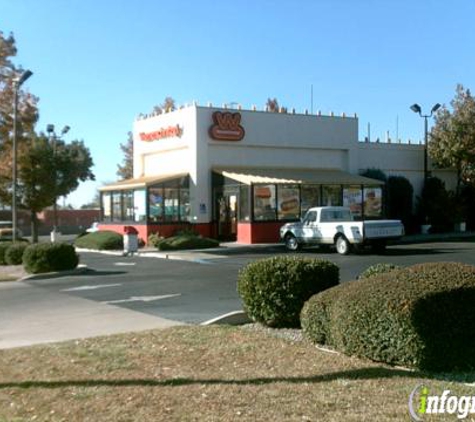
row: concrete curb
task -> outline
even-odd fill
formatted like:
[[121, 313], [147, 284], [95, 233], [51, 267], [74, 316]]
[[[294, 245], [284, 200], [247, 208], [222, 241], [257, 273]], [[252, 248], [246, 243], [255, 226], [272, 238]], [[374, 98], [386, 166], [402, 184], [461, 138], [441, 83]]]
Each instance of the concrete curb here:
[[234, 311], [217, 317], [201, 323], [200, 326], [219, 325], [241, 325], [246, 324], [252, 322], [252, 321], [247, 315], [244, 311], [240, 310], [238, 311]]
[[24, 277], [17, 281], [23, 281], [36, 280], [56, 278], [72, 275], [78, 275], [85, 274], [89, 269], [87, 265], [81, 264], [72, 270], [53, 272], [36, 274], [31, 274]]

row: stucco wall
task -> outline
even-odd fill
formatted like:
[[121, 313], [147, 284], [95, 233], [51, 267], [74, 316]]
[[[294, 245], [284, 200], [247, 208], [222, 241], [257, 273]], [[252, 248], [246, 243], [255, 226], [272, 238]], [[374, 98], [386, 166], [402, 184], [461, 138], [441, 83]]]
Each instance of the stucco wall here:
[[[365, 143], [358, 143], [358, 163], [359, 171], [363, 171], [369, 168], [376, 168], [382, 170], [389, 176], [403, 176], [407, 178], [413, 186], [415, 195], [420, 195], [423, 184], [424, 176], [424, 145], [404, 144], [376, 143]], [[455, 189], [456, 183], [456, 176], [455, 172], [448, 170], [442, 170], [433, 168], [430, 158], [428, 160], [428, 168], [432, 175], [441, 178], [446, 184], [447, 189]]]

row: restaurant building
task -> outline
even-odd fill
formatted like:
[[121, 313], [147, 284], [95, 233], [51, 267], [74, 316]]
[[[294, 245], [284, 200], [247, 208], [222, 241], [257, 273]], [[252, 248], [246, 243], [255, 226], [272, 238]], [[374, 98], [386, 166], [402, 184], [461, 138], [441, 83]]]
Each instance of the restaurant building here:
[[[144, 242], [152, 232], [168, 237], [179, 230], [191, 229], [205, 236], [244, 243], [278, 242], [279, 227], [285, 222], [299, 219], [310, 207], [325, 205], [342, 205], [350, 207], [356, 218], [381, 218], [383, 211], [383, 191], [381, 182], [360, 176], [360, 172], [368, 168], [378, 168], [389, 174], [403, 175], [409, 179], [417, 192], [423, 181], [423, 145], [358, 142], [358, 120], [356, 116], [315, 115], [206, 107], [193, 105], [164, 114], [141, 117], [135, 121], [133, 130], [134, 146], [134, 178], [101, 187], [102, 219], [100, 228], [122, 233], [124, 226], [135, 226]], [[436, 175], [452, 183], [452, 174], [440, 172]]]

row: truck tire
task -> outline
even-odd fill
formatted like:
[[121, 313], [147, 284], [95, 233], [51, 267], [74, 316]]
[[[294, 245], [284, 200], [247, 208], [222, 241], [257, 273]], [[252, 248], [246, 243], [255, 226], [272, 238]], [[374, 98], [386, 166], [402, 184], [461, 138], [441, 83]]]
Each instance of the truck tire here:
[[338, 236], [335, 242], [335, 246], [338, 253], [342, 255], [346, 255], [350, 253], [351, 246], [347, 239], [343, 236]]
[[289, 233], [285, 236], [284, 240], [286, 248], [290, 251], [294, 251], [292, 252], [299, 250], [300, 246], [295, 236], [294, 235]]

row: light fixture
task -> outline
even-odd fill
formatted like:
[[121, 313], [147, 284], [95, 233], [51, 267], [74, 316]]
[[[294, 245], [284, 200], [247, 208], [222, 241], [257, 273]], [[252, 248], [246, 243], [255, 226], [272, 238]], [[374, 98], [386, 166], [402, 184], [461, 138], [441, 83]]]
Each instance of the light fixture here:
[[421, 107], [416, 103], [417, 104], [414, 104], [409, 108], [416, 113], [421, 113]]
[[438, 102], [432, 108], [430, 114], [423, 116], [421, 107], [416, 103], [409, 107], [414, 112], [419, 114], [424, 120], [424, 185], [425, 187], [428, 177], [429, 177], [428, 166], [427, 146], [428, 140], [428, 117], [432, 117], [433, 113], [437, 111], [441, 106]]
[[441, 106], [439, 103], [436, 103], [431, 110], [431, 114], [437, 111]]

